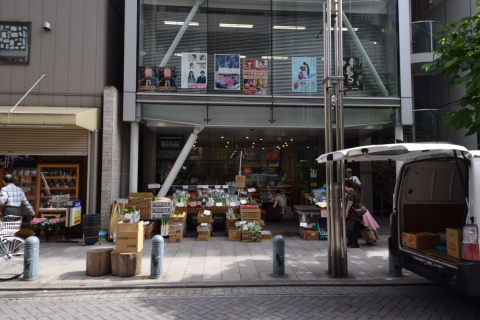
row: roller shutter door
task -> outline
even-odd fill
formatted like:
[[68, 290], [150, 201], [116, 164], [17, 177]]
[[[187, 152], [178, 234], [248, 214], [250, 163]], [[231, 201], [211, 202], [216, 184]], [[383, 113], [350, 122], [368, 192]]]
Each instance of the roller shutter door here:
[[89, 130], [67, 129], [55, 129], [29, 128], [0, 128], [0, 155], [88, 155]]

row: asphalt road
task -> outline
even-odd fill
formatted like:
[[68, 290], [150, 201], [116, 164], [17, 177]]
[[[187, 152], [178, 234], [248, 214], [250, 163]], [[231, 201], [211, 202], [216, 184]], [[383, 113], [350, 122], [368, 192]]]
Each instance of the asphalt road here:
[[453, 294], [437, 286], [405, 286], [359, 287], [288, 287], [190, 288], [166, 289], [45, 291], [0, 291], [0, 319], [480, 319], [480, 299], [465, 297]]

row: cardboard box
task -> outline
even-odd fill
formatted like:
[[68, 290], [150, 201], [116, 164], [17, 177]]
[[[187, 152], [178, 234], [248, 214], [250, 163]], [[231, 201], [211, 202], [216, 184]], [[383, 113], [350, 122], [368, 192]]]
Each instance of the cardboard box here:
[[418, 249], [423, 248], [432, 248], [440, 242], [439, 235], [437, 234], [425, 232], [419, 233], [414, 233], [402, 232], [402, 245], [405, 246]]
[[173, 200], [166, 198], [163, 199], [165, 200], [157, 201], [152, 201], [151, 204], [152, 208], [173, 207]]
[[458, 259], [462, 259], [462, 229], [456, 228], [447, 228], [446, 230], [447, 244], [447, 254], [454, 257]]
[[143, 231], [143, 220], [135, 223], [124, 223], [123, 221], [119, 221], [117, 225], [116, 232], [116, 252], [122, 253], [137, 252], [141, 252], [143, 248], [143, 242], [144, 238]]
[[151, 239], [155, 230], [155, 221], [150, 221], [148, 225], [144, 225], [144, 229], [143, 231], [144, 235], [144, 239]]
[[197, 235], [197, 241], [209, 241], [211, 236], [210, 233], [211, 232], [199, 231]]
[[300, 234], [303, 239], [304, 237], [304, 233], [310, 231], [315, 231], [315, 229], [313, 228], [300, 228]]
[[211, 214], [209, 215], [211, 216], [202, 216], [204, 212], [204, 210], [200, 210], [197, 217], [197, 222], [198, 224], [205, 223], [211, 223], [213, 222], [213, 218]]
[[129, 209], [135, 206], [137, 211], [140, 211], [140, 219], [143, 220], [149, 220], [151, 215], [151, 206], [149, 205], [134, 205], [128, 204], [124, 207], [127, 209]]
[[169, 237], [169, 243], [181, 243], [183, 240], [183, 234], [170, 234]]
[[261, 242], [262, 239], [260, 231], [243, 231], [242, 229], [242, 241], [245, 242]]
[[242, 239], [242, 232], [241, 228], [237, 227], [231, 227], [229, 228], [228, 229], [228, 235], [229, 241], [241, 241]]
[[144, 199], [128, 199], [128, 205], [145, 206], [150, 206], [153, 199], [153, 194], [148, 192], [146, 193], [130, 193], [130, 197], [141, 197]]
[[261, 231], [261, 234], [262, 240], [268, 240], [272, 239], [272, 235], [270, 231], [266, 230], [262, 230], [264, 231]]
[[319, 231], [305, 231], [303, 235], [303, 239], [308, 241], [319, 240], [320, 240], [320, 235]]
[[173, 234], [179, 234], [183, 235], [183, 227], [184, 229], [183, 223], [172, 223], [174, 224], [170, 224], [169, 231], [169, 236]]
[[150, 215], [150, 219], [148, 220], [161, 220], [161, 217], [167, 215], [171, 215], [171, 212], [161, 212], [157, 213], [152, 211]]
[[[187, 216], [187, 212], [183, 210], [176, 210], [172, 213], [174, 214], [170, 216], [170, 223], [182, 223], [186, 221]], [[177, 216], [177, 214], [179, 215], [181, 216]]]

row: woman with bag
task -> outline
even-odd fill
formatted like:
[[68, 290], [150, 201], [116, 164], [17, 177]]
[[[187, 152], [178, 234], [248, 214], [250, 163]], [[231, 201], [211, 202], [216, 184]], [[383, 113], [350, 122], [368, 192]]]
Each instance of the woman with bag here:
[[[363, 215], [366, 211], [366, 209], [361, 203], [359, 197], [357, 193], [353, 188], [353, 180], [345, 180], [345, 187], [346, 195], [345, 200], [346, 214], [347, 222], [346, 220], [348, 242], [347, 243], [347, 248], [359, 248], [358, 239], [358, 230], [362, 230], [365, 229], [365, 225], [363, 223]], [[365, 209], [365, 211], [362, 210]]]

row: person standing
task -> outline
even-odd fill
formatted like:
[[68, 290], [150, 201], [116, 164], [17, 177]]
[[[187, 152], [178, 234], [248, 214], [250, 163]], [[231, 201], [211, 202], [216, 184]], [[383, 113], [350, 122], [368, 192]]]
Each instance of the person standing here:
[[354, 187], [359, 188], [361, 187], [361, 183], [358, 177], [353, 175], [353, 170], [351, 168], [347, 168], [346, 171], [346, 180], [352, 180], [353, 184]]
[[13, 180], [13, 176], [10, 174], [5, 174], [3, 178], [3, 182], [4, 186], [0, 192], [0, 203], [3, 207], [2, 212], [2, 216], [10, 215], [21, 216], [21, 205], [24, 204], [27, 208], [30, 214], [34, 217], [35, 213], [34, 210], [27, 199], [25, 194], [22, 189], [14, 185]]
[[348, 238], [347, 247], [350, 248], [359, 248], [358, 239], [358, 231], [365, 228], [362, 217], [357, 214], [354, 209], [358, 207], [361, 202], [357, 193], [353, 188], [353, 180], [345, 180], [345, 189], [346, 193], [345, 202], [345, 209], [347, 229], [347, 234]]

